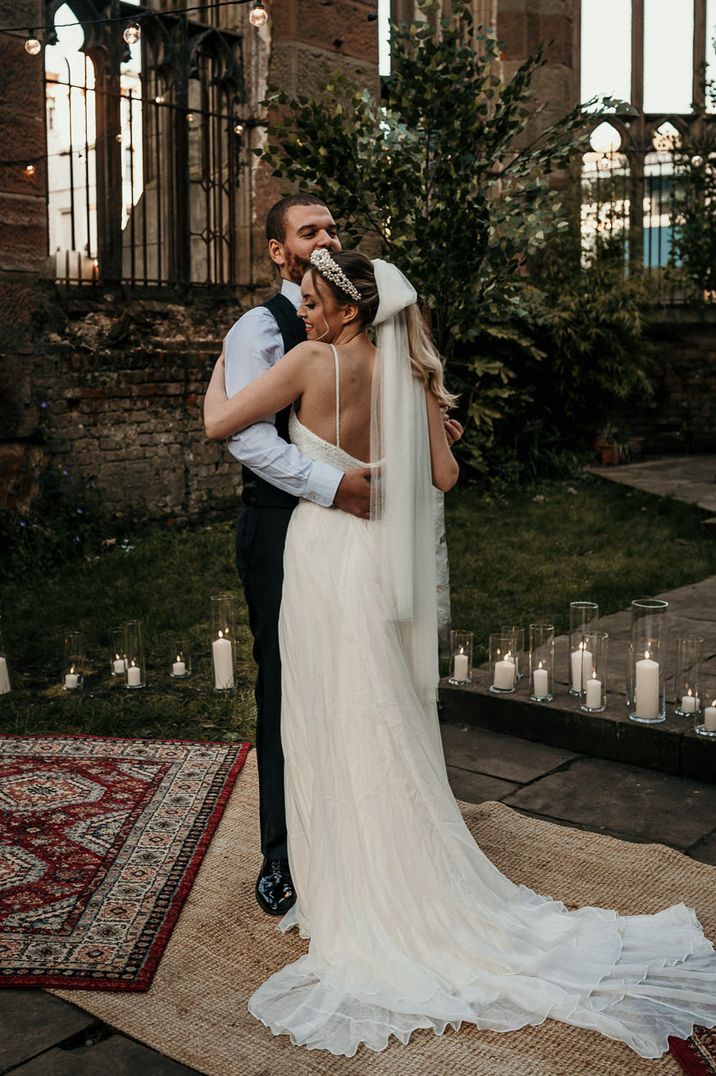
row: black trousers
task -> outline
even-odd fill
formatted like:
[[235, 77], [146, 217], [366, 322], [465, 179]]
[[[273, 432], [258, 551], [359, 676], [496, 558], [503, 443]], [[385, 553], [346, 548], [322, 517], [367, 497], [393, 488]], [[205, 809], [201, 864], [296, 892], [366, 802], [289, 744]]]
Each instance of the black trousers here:
[[255, 507], [244, 505], [236, 530], [236, 560], [248, 607], [250, 627], [254, 638], [253, 652], [258, 668], [255, 692], [257, 711], [256, 744], [259, 778], [261, 849], [264, 856], [270, 859], [287, 859], [287, 851], [284, 782], [284, 761], [281, 740], [281, 664], [278, 636], [278, 625], [283, 583], [283, 557], [286, 534], [293, 508]]

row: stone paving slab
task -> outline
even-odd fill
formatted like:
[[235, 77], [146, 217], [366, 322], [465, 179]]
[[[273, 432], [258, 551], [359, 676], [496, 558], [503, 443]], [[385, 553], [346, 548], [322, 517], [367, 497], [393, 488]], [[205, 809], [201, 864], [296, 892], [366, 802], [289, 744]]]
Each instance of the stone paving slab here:
[[716, 865], [716, 831], [714, 833], [703, 839], [689, 849], [689, 855], [693, 858], [706, 863]]
[[4, 988], [0, 992], [0, 1073], [23, 1063], [59, 1043], [70, 1039], [98, 1023], [94, 1017], [63, 1001], [40, 990]]
[[441, 733], [447, 766], [478, 772], [522, 784], [532, 781], [579, 756], [575, 753], [539, 743], [522, 740], [495, 732], [463, 725], [441, 724]]
[[716, 831], [716, 786], [637, 767], [605, 762], [600, 759], [577, 759], [565, 770], [549, 775], [502, 799], [507, 805], [549, 817], [575, 822], [597, 831], [607, 830], [622, 833], [638, 840], [660, 842], [685, 850]]
[[117, 1034], [93, 1045], [70, 1050], [58, 1048], [51, 1049], [34, 1060], [12, 1070], [18, 1076], [194, 1076], [196, 1070], [183, 1065], [133, 1040]]
[[458, 799], [474, 803], [479, 803], [491, 800], [501, 800], [509, 794], [518, 790], [521, 786], [515, 783], [502, 780], [492, 776], [448, 765], [447, 770], [450, 786], [454, 796]]
[[663, 496], [669, 496], [687, 503], [694, 504], [708, 511], [716, 511], [716, 457], [712, 455], [690, 456], [609, 467], [587, 467], [588, 471], [602, 478], [647, 492]]

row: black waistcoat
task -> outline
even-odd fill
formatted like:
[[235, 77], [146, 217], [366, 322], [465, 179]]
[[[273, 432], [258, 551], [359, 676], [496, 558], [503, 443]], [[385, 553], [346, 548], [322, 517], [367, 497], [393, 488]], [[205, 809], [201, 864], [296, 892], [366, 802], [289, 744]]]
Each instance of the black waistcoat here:
[[[297, 498], [279, 489], [252, 472], [246, 467], [242, 467], [242, 499], [244, 503], [253, 507], [266, 507], [293, 508], [297, 502]], [[283, 294], [278, 293], [262, 305], [271, 313], [277, 323], [284, 346], [284, 353], [306, 339], [306, 335], [303, 321], [297, 316], [295, 307]], [[276, 430], [284, 440], [288, 441], [288, 423], [290, 412], [290, 405], [276, 415]]]

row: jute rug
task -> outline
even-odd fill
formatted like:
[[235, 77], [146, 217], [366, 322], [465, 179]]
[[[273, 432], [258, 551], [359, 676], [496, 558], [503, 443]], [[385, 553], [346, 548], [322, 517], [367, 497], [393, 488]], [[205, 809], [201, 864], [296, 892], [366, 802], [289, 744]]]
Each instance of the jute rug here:
[[53, 986], [138, 991], [148, 987], [248, 751], [248, 744], [218, 744], [80, 736], [0, 736], [0, 986]]
[[[467, 1026], [438, 1038], [428, 1031], [416, 1032], [407, 1047], [395, 1042], [380, 1055], [361, 1050], [351, 1061], [292, 1046], [285, 1036], [276, 1037], [246, 1013], [247, 996], [272, 972], [303, 953], [307, 944], [291, 935], [281, 936], [254, 903], [253, 888], [259, 865], [256, 767], [253, 753], [248, 758], [149, 991], [141, 995], [57, 992], [111, 1025], [209, 1076], [647, 1076], [680, 1076], [679, 1064], [669, 1054], [657, 1061], [644, 1061], [622, 1044], [548, 1020], [543, 1026], [508, 1034], [484, 1033]], [[680, 899], [696, 908], [710, 937], [716, 936], [716, 870], [662, 846], [632, 844], [527, 818], [501, 804], [464, 805], [465, 818], [482, 847], [509, 877], [571, 904], [593, 904], [616, 908], [625, 913], [653, 912]]]

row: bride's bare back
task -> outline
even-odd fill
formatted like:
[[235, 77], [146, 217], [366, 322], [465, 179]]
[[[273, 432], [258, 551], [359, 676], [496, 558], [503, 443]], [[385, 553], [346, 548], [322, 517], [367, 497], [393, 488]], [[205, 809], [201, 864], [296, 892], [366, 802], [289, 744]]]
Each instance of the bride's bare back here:
[[300, 422], [323, 440], [340, 445], [349, 455], [359, 460], [370, 461], [371, 398], [373, 374], [377, 352], [365, 333], [336, 348], [338, 359], [336, 364], [332, 345], [320, 343], [312, 345], [315, 357], [311, 363], [302, 397], [297, 401], [296, 410]]

